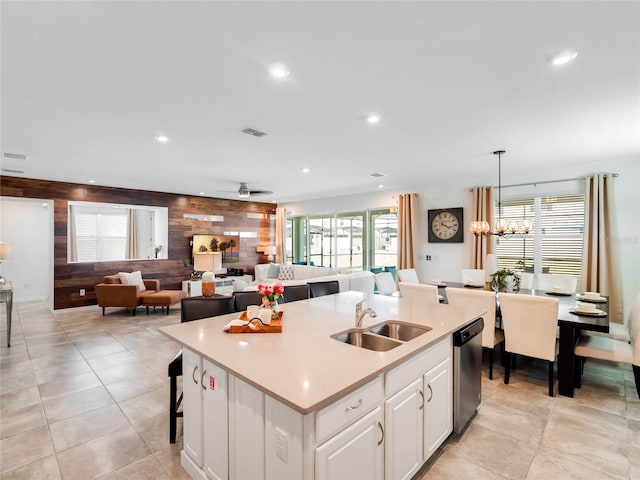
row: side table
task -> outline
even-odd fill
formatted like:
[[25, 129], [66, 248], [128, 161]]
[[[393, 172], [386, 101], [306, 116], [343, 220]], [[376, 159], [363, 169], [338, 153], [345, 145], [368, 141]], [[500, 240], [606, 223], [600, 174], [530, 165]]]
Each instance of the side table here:
[[11, 282], [5, 282], [0, 285], [0, 303], [6, 303], [6, 311], [7, 333], [7, 346], [10, 347], [11, 335], [12, 312], [13, 296], [13, 290]]

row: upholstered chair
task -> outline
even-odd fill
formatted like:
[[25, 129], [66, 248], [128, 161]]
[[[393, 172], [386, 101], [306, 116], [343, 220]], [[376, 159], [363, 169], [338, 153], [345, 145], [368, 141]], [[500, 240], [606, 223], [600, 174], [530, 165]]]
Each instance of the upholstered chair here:
[[398, 282], [411, 283], [416, 283], [414, 284], [420, 283], [416, 270], [412, 268], [407, 269], [401, 269], [397, 271]]
[[399, 287], [401, 297], [409, 302], [411, 302], [415, 305], [419, 305], [422, 303], [439, 303], [438, 288], [432, 285], [400, 282]]
[[536, 274], [537, 282], [537, 289], [542, 290], [546, 292], [559, 290], [570, 293], [576, 293], [578, 278], [570, 275], [552, 274]]
[[376, 274], [375, 275], [375, 281], [377, 288], [379, 294], [388, 296], [396, 294], [398, 291], [395, 282], [391, 273], [389, 272], [381, 272]]
[[311, 298], [334, 294], [339, 293], [339, 281], [324, 281], [322, 282], [309, 282], [308, 285], [310, 290], [310, 294]]
[[505, 370], [504, 383], [509, 384], [512, 355], [518, 354], [548, 361], [548, 367], [549, 397], [554, 395], [554, 366], [558, 351], [558, 345], [556, 337], [558, 318], [559, 303], [558, 299], [511, 293], [500, 293], [498, 296], [504, 331], [505, 341]]
[[483, 315], [484, 323], [484, 327], [482, 335], [482, 344], [484, 348], [488, 349], [489, 355], [489, 379], [492, 379], [493, 373], [494, 350], [496, 345], [504, 343], [504, 333], [502, 329], [496, 327], [496, 295], [494, 291], [489, 291], [449, 287], [446, 292], [449, 305], [459, 306], [478, 311], [482, 311], [487, 312]]

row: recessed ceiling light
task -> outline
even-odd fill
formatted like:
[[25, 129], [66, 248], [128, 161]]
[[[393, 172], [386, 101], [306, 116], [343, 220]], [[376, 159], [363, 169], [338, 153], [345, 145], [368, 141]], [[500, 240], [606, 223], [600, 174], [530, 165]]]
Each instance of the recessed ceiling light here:
[[576, 58], [578, 54], [576, 51], [568, 50], [559, 53], [553, 57], [552, 56], [551, 63], [554, 65], [562, 65], [570, 62]]
[[378, 187], [379, 188], [384, 188], [384, 185], [383, 184], [379, 184]]
[[88, 183], [95, 184], [95, 180], [91, 179], [90, 180], [89, 178]]
[[154, 137], [158, 142], [165, 143], [169, 141], [169, 139], [167, 136], [163, 135], [157, 135]]
[[282, 78], [287, 77], [290, 73], [289, 69], [284, 65], [280, 63], [277, 63], [270, 66], [269, 71], [272, 77], [277, 78]]
[[309, 173], [310, 171], [310, 169], [305, 167], [306, 168], [303, 168], [301, 169], [302, 173]]
[[199, 192], [199, 195], [203, 196], [205, 193], [203, 192]]
[[376, 124], [380, 122], [381, 118], [379, 114], [375, 113], [372, 113], [368, 115], [366, 119], [367, 123], [372, 124]]

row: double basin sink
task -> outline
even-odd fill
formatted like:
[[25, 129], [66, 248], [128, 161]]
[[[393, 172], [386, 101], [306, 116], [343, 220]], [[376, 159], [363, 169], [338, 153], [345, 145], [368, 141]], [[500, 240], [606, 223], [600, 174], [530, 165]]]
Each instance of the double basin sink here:
[[388, 351], [421, 335], [430, 331], [430, 327], [412, 324], [395, 320], [390, 320], [365, 328], [353, 328], [330, 336], [335, 340], [358, 347], [376, 351]]

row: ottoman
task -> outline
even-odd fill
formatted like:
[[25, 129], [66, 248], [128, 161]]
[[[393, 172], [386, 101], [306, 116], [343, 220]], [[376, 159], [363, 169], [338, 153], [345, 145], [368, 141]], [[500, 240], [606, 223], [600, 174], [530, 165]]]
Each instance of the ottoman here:
[[182, 298], [187, 297], [186, 292], [179, 290], [161, 290], [154, 293], [147, 295], [142, 298], [142, 305], [146, 307], [146, 313], [149, 314], [149, 307], [151, 306], [155, 307], [160, 306], [164, 310], [166, 306], [166, 314], [168, 315], [170, 306], [180, 302]]

